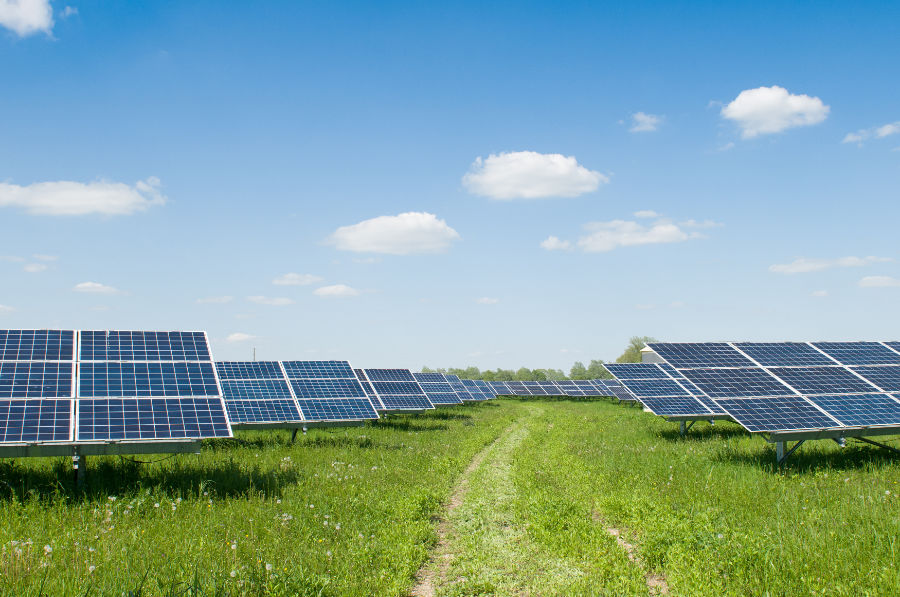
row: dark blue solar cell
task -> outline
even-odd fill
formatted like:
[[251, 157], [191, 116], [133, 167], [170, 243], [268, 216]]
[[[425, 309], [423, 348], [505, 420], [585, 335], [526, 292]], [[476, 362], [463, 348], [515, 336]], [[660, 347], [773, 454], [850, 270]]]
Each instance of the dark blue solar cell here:
[[647, 344], [654, 352], [668, 363], [679, 369], [690, 368], [740, 367], [751, 367], [755, 364], [726, 343], [652, 343]]
[[564, 395], [560, 389], [555, 382], [551, 381], [546, 381], [542, 382], [538, 382], [539, 386], [548, 394], [546, 395], [557, 396]]
[[855, 395], [835, 395], [811, 396], [807, 398], [845, 425], [850, 426], [900, 425], [900, 402], [886, 394], [859, 394]]
[[31, 400], [0, 400], [0, 443], [72, 441], [70, 428], [72, 409], [72, 400], [33, 399]]
[[226, 361], [215, 363], [218, 375], [220, 380], [233, 379], [284, 379], [284, 375], [278, 362], [276, 361]]
[[222, 400], [218, 398], [167, 398], [121, 399], [79, 399], [76, 437], [77, 441], [102, 440], [174, 440], [231, 437]]
[[74, 341], [75, 333], [71, 330], [10, 330], [2, 329], [0, 333], [0, 361], [71, 361], [74, 357]]
[[73, 373], [73, 364], [68, 362], [21, 362], [0, 362], [0, 398], [57, 398], [72, 397]]
[[772, 373], [784, 381], [798, 392], [802, 394], [830, 394], [853, 393], [868, 393], [878, 391], [875, 387], [859, 378], [846, 369], [839, 367], [803, 367], [801, 368], [773, 368], [769, 369]]
[[278, 379], [233, 379], [221, 381], [223, 396], [226, 400], [280, 399], [294, 399], [286, 381]]
[[714, 398], [770, 396], [786, 396], [795, 393], [761, 368], [750, 368], [748, 369], [685, 369], [680, 372], [707, 396]]
[[416, 380], [408, 369], [366, 369], [366, 374], [370, 381], [394, 381], [401, 382], [406, 381], [413, 382]]
[[289, 379], [351, 379], [355, 377], [354, 373], [347, 361], [341, 361], [333, 360], [331, 361], [283, 361], [282, 363]]
[[470, 400], [483, 401], [494, 396], [486, 396], [475, 380], [463, 379], [461, 382], [466, 392], [471, 396]]
[[797, 430], [812, 430], [839, 427], [840, 425], [803, 398], [795, 396], [786, 396], [782, 397], [725, 399], [715, 401], [735, 420], [750, 432], [771, 432]]
[[426, 410], [434, 407], [430, 400], [423, 394], [422, 396], [404, 395], [397, 395], [381, 394], [379, 398], [384, 410]]
[[495, 381], [493, 382], [489, 382], [494, 391], [495, 395], [496, 396], [511, 395], [511, 391], [505, 382], [501, 381]]
[[414, 373], [413, 375], [416, 380], [420, 382], [431, 382], [433, 383], [446, 382], [443, 374], [439, 373]]
[[619, 382], [616, 380], [593, 380], [595, 383], [601, 381], [605, 382], [606, 388], [610, 392], [620, 401], [636, 401], [637, 399], [632, 393]]
[[[422, 389], [433, 404], [460, 404], [461, 400], [453, 390], [449, 382], [445, 381], [441, 374], [428, 374], [416, 373], [414, 376]], [[427, 379], [440, 379], [436, 382], [424, 381]], [[432, 376], [438, 376], [437, 378]]]
[[583, 390], [571, 380], [562, 380], [556, 382], [557, 387], [562, 391], [565, 396], [574, 397], [582, 397], [585, 395]]
[[582, 391], [584, 396], [611, 396], [613, 395], [607, 386], [604, 380], [597, 380], [605, 383], [602, 386], [591, 380], [574, 380], [572, 383]]
[[682, 388], [674, 381], [668, 378], [666, 379], [638, 379], [620, 380], [623, 386], [639, 398], [649, 397], [678, 396], [689, 396], [688, 392]]
[[280, 399], [268, 400], [257, 399], [253, 400], [226, 400], [225, 405], [231, 423], [268, 423], [301, 422], [303, 419], [293, 399]]
[[604, 364], [604, 366], [612, 375], [618, 379], [663, 379], [667, 378], [666, 373], [659, 367], [655, 364], [637, 363], [625, 363], [623, 364]]
[[659, 416], [701, 416], [711, 414], [709, 410], [697, 400], [689, 396], [671, 397], [650, 397], [644, 396], [640, 398], [642, 404], [655, 414]]
[[372, 404], [368, 398], [359, 398], [345, 399], [312, 399], [299, 401], [300, 408], [306, 420], [312, 422], [322, 422], [349, 421], [377, 419], [378, 416]]
[[373, 381], [372, 384], [377, 394], [397, 394], [420, 395], [424, 394], [419, 385], [414, 382], [401, 382], [379, 381]]
[[815, 346], [844, 365], [867, 365], [890, 364], [900, 364], [900, 355], [886, 346], [876, 342], [815, 342]]
[[[479, 398], [471, 394], [466, 387], [461, 381], [449, 381], [451, 387], [461, 400], [466, 401], [475, 401], [480, 399], [480, 395]], [[450, 376], [447, 376], [449, 380]]]
[[211, 362], [155, 362], [143, 363], [137, 362], [109, 363], [98, 362], [80, 364], [79, 397], [147, 397], [192, 396], [218, 396], [219, 392]]
[[460, 382], [460, 378], [458, 376], [449, 374], [445, 374], [444, 377], [450, 382]]
[[290, 383], [298, 400], [309, 399], [361, 398], [366, 397], [365, 391], [360, 383], [355, 379], [291, 379]]
[[536, 381], [525, 381], [522, 382], [531, 395], [538, 395], [543, 396], [548, 395], [546, 390]]
[[900, 391], [900, 366], [862, 366], [860, 367], [851, 367], [850, 369], [876, 385], [882, 390], [890, 392], [895, 392]]
[[836, 364], [833, 360], [806, 343], [789, 342], [773, 343], [766, 343], [744, 342], [745, 343], [734, 343], [737, 348], [762, 366], [766, 367], [775, 366], [823, 366]]
[[205, 332], [182, 332], [178, 331], [166, 332], [138, 331], [81, 331], [80, 336], [80, 361], [211, 361]]

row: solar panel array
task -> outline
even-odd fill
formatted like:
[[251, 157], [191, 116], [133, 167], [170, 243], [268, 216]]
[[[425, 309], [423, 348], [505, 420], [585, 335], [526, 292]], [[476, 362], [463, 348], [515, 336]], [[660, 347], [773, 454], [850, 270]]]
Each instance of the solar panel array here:
[[469, 392], [467, 387], [462, 382], [458, 376], [449, 374], [446, 374], [445, 377], [450, 384], [453, 390], [462, 401], [474, 401], [481, 400]]
[[363, 372], [379, 402], [376, 408], [380, 406], [382, 411], [420, 411], [434, 408], [434, 405], [408, 369], [364, 369]]
[[462, 404], [462, 401], [453, 389], [443, 374], [439, 373], [414, 373], [413, 376], [433, 404], [438, 405]]
[[341, 422], [371, 420], [379, 418], [376, 410], [350, 365], [347, 361], [333, 360], [329, 361], [282, 361], [281, 365], [305, 422]]
[[675, 372], [693, 384], [710, 401], [751, 432], [809, 431], [894, 426], [900, 426], [900, 363], [900, 344], [894, 342], [728, 343], [653, 343], [649, 345]]
[[721, 409], [717, 407], [675, 369], [658, 364], [642, 363], [629, 363], [627, 364], [605, 364], [606, 369], [614, 375], [621, 385], [654, 414], [662, 416], [695, 416], [699, 417], [722, 414]]

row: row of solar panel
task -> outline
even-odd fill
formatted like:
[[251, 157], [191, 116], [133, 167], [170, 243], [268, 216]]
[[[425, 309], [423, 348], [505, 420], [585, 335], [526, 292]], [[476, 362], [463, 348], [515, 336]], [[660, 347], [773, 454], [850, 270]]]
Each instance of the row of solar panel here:
[[[40, 330], [0, 330], [0, 361], [71, 361], [76, 359], [82, 361], [211, 361], [209, 349], [205, 332], [110, 331]], [[75, 350], [77, 333], [79, 350], [76, 358]]]
[[657, 415], [689, 417], [728, 416], [752, 432], [807, 431], [900, 426], [900, 346], [899, 342], [828, 342], [806, 343], [789, 342], [785, 343], [650, 343], [650, 347], [665, 362], [658, 364], [611, 364], [606, 366], [646, 407]]

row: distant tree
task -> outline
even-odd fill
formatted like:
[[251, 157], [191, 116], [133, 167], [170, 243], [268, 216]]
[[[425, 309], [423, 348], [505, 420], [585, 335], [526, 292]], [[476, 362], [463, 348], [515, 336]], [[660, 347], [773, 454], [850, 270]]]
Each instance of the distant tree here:
[[620, 357], [617, 358], [616, 363], [637, 363], [641, 362], [641, 351], [647, 343], [656, 342], [656, 339], [648, 336], [640, 337], [639, 335], [631, 338], [627, 347]]
[[591, 360], [591, 361], [587, 369], [587, 379], [608, 379], [612, 377], [606, 369], [605, 369], [603, 360]]
[[569, 377], [572, 379], [582, 380], [586, 379], [590, 379], [587, 375], [588, 371], [582, 362], [576, 361], [572, 366], [570, 370]]
[[422, 373], [433, 373], [436, 371], [435, 370], [427, 366], [423, 366], [421, 370]]
[[523, 367], [516, 371], [515, 376], [515, 381], [534, 381], [533, 373], [530, 369]]

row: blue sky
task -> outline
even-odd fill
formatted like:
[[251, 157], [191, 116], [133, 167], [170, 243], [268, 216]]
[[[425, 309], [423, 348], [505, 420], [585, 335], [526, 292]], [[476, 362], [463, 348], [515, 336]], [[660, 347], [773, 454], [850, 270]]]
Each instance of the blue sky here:
[[614, 359], [632, 335], [651, 335], [666, 341], [898, 339], [900, 324], [891, 314], [900, 296], [897, 225], [900, 214], [900, 3], [839, 3], [490, 3], [388, 3], [66, 2], [0, 0], [0, 273], [0, 326], [14, 328], [207, 329], [217, 359], [266, 358], [347, 358], [357, 366], [561, 367], [595, 358]]

